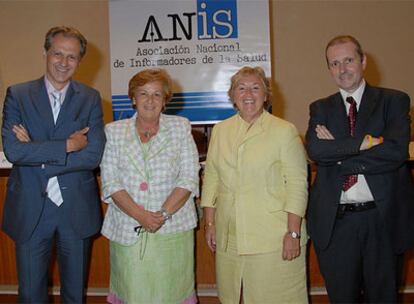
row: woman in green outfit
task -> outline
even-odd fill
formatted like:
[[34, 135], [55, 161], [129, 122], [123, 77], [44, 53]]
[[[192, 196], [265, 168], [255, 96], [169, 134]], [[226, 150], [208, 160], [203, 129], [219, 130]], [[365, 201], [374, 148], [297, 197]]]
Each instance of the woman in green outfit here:
[[107, 125], [105, 130], [107, 141], [101, 166], [103, 200], [109, 204], [101, 233], [110, 240], [110, 293], [108, 297], [108, 303], [184, 303], [188, 304], [197, 302], [194, 287], [194, 245], [193, 230], [197, 221], [193, 197], [198, 194], [198, 174], [199, 166], [197, 149], [191, 134], [191, 126], [187, 119], [161, 113], [172, 95], [170, 78], [164, 70], [148, 69], [138, 73], [130, 79], [128, 94], [136, 108], [137, 112], [132, 118], [116, 121]]

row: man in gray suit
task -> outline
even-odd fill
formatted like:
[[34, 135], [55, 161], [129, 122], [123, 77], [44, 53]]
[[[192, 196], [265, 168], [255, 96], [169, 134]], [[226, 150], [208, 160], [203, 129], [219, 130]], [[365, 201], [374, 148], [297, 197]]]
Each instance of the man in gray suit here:
[[3, 230], [15, 241], [20, 303], [48, 303], [48, 267], [52, 249], [56, 245], [61, 283], [61, 300], [65, 303], [80, 303], [84, 301], [84, 292], [89, 261], [91, 237], [98, 232], [101, 226], [101, 214], [99, 194], [94, 169], [99, 165], [105, 142], [100, 95], [97, 91], [71, 79], [85, 53], [87, 41], [79, 31], [70, 27], [61, 26], [52, 28], [47, 32], [44, 45], [46, 62], [46, 74], [39, 79], [15, 85], [8, 88], [4, 104], [2, 134], [5, 155], [13, 165], [8, 182], [6, 198], [3, 215]]

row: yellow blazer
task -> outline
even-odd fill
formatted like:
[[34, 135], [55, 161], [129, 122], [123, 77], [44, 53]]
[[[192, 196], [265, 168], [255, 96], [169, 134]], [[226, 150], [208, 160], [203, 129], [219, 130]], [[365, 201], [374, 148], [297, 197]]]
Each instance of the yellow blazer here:
[[[238, 114], [217, 124], [213, 130], [207, 156], [201, 203], [203, 207], [216, 207], [215, 217], [217, 246], [223, 250], [227, 248], [229, 221], [230, 217], [234, 215], [236, 227], [237, 247], [239, 254], [254, 254], [282, 250], [283, 237], [287, 230], [287, 212], [304, 217], [307, 204], [307, 167], [306, 154], [296, 128], [290, 123], [274, 116], [267, 112], [263, 113], [251, 127]], [[302, 245], [306, 244], [307, 237], [305, 229], [306, 223], [302, 223]]]

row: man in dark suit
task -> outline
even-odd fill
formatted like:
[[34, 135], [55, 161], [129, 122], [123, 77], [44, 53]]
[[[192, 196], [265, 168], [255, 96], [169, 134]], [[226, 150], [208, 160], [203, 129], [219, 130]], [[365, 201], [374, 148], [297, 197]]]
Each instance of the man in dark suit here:
[[331, 76], [339, 88], [338, 93], [316, 101], [310, 105], [310, 119], [306, 138], [309, 157], [317, 164], [317, 175], [311, 189], [308, 213], [308, 231], [313, 241], [330, 300], [334, 303], [356, 303], [362, 300], [369, 303], [396, 303], [402, 253], [414, 245], [414, 192], [411, 174], [408, 169], [406, 163], [410, 138], [410, 100], [407, 94], [395, 90], [373, 87], [366, 83], [363, 77], [363, 72], [366, 66], [366, 57], [358, 41], [353, 36], [338, 36], [331, 40], [326, 47], [326, 59]]
[[97, 91], [71, 79], [85, 53], [87, 41], [79, 31], [73, 28], [61, 26], [50, 29], [46, 35], [45, 43], [46, 73], [39, 79], [8, 87], [4, 105], [2, 135], [5, 155], [13, 165], [8, 182], [6, 198], [3, 215], [3, 229], [15, 242], [19, 289], [19, 303], [48, 303], [48, 267], [52, 249], [56, 245], [61, 283], [61, 300], [65, 303], [79, 303], [83, 302], [90, 251], [91, 236], [97, 233], [101, 226], [101, 216], [100, 201], [94, 170], [100, 162], [105, 142], [100, 95]]

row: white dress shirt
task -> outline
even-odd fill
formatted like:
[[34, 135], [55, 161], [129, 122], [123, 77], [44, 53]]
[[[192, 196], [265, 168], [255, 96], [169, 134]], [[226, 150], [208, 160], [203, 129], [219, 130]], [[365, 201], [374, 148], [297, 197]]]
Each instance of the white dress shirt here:
[[[364, 176], [365, 175], [358, 174], [358, 182], [345, 192], [342, 190], [340, 201], [341, 204], [348, 203], [358, 203], [372, 201], [374, 200], [373, 196]], [[347, 115], [349, 114], [350, 104], [346, 102], [346, 98], [352, 96], [356, 102], [357, 108], [358, 113], [366, 83], [364, 79], [359, 88], [351, 94], [341, 89], [339, 90], [346, 108]], [[358, 122], [358, 115], [357, 117], [357, 124]]]

